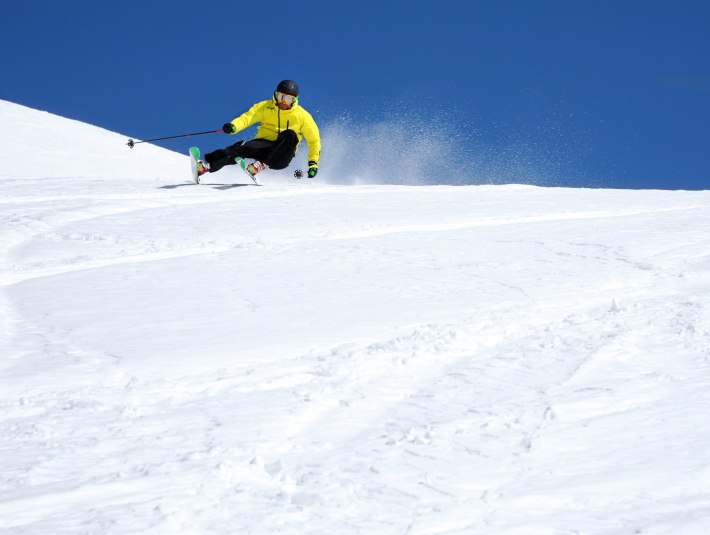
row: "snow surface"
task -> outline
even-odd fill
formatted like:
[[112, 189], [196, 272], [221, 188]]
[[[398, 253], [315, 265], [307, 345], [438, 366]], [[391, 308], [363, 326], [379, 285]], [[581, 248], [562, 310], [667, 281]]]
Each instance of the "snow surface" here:
[[190, 185], [188, 157], [146, 144], [127, 149], [127, 137], [0, 100], [0, 138], [5, 166], [0, 176], [0, 533], [90, 533], [693, 534], [710, 533], [710, 192], [549, 189], [527, 186], [393, 186], [374, 174], [369, 185], [328, 185], [328, 144], [343, 141], [324, 139], [323, 177], [316, 183], [266, 171], [258, 188], [232, 167], [210, 177], [207, 185]]

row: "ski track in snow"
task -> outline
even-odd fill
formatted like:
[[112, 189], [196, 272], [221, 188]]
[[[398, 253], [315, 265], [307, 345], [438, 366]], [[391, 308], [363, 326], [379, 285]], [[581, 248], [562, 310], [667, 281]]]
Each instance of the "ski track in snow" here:
[[76, 179], [58, 169], [44, 179], [0, 176], [0, 388], [0, 459], [0, 533], [457, 533], [532, 534], [705, 533], [710, 521], [710, 426], [710, 308], [710, 222], [707, 192], [629, 192], [506, 187], [412, 187], [267, 184], [263, 189], [219, 184], [181, 187], [184, 175], [161, 173], [156, 162], [152, 180]]

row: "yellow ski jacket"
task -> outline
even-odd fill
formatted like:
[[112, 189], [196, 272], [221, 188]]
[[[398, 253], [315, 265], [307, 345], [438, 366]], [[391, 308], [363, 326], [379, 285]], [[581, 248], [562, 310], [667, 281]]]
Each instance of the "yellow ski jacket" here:
[[274, 99], [260, 102], [251, 107], [248, 111], [231, 121], [237, 132], [257, 123], [261, 123], [255, 137], [274, 141], [283, 130], [292, 129], [297, 134], [299, 146], [303, 137], [305, 137], [309, 148], [308, 160], [318, 163], [320, 158], [321, 144], [319, 130], [310, 113], [296, 103], [290, 109], [282, 110], [278, 107]]

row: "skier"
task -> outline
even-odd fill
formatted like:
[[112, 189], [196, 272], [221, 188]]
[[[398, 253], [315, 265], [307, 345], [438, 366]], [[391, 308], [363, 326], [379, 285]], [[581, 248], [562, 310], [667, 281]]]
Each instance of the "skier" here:
[[299, 87], [297, 83], [291, 80], [283, 80], [278, 85], [271, 99], [254, 104], [248, 111], [223, 126], [223, 131], [228, 134], [234, 134], [256, 123], [260, 123], [255, 138], [249, 141], [240, 141], [223, 149], [219, 149], [204, 155], [204, 159], [197, 162], [198, 175], [208, 172], [214, 173], [226, 165], [232, 165], [246, 158], [254, 159], [245, 168], [252, 177], [266, 168], [281, 169], [288, 167], [296, 152], [303, 136], [305, 137], [309, 148], [308, 159], [308, 177], [313, 178], [317, 175], [321, 146], [319, 130], [310, 113], [298, 105]]

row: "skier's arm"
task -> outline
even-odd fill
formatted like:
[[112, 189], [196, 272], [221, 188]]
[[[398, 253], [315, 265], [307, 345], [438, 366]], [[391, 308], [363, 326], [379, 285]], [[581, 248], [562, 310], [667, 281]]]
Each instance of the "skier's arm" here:
[[256, 104], [253, 106], [246, 112], [231, 121], [231, 123], [235, 128], [232, 133], [238, 132], [258, 122], [261, 122], [262, 116], [262, 112], [264, 105], [268, 103], [268, 101], [264, 101]]
[[316, 168], [320, 159], [321, 145], [319, 130], [314, 120], [309, 114], [305, 119], [302, 129], [303, 134], [308, 144], [309, 149], [308, 158], [309, 162], [315, 162]]

